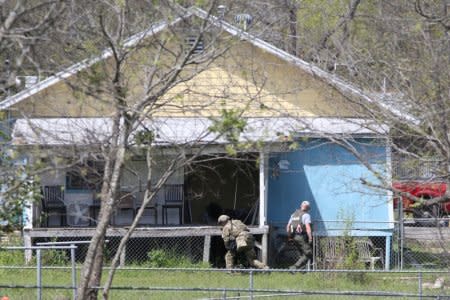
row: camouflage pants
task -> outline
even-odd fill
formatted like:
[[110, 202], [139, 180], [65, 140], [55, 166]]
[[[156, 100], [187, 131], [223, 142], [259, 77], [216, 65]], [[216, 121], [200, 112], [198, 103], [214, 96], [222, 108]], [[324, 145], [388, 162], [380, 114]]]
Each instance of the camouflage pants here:
[[300, 258], [299, 258], [295, 264], [290, 267], [301, 268], [307, 264], [308, 260], [312, 260], [313, 256], [311, 244], [308, 242], [308, 238], [306, 235], [302, 234], [297, 234], [293, 239], [294, 244], [295, 246], [301, 254]]
[[240, 255], [244, 255], [246, 261], [249, 266], [254, 268], [263, 269], [264, 269], [268, 267], [263, 263], [256, 259], [256, 254], [255, 250], [252, 248], [245, 251], [237, 253], [238, 252], [232, 251], [228, 251], [225, 255], [226, 268], [228, 269], [232, 269], [235, 267], [235, 263], [238, 254]]

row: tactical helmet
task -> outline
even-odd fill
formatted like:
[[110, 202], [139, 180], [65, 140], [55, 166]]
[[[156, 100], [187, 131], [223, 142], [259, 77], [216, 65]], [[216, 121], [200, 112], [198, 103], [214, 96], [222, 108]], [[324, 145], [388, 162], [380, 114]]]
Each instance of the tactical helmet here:
[[220, 216], [219, 216], [218, 220], [218, 224], [226, 223], [229, 219], [230, 221], [230, 217], [227, 215], [222, 215]]

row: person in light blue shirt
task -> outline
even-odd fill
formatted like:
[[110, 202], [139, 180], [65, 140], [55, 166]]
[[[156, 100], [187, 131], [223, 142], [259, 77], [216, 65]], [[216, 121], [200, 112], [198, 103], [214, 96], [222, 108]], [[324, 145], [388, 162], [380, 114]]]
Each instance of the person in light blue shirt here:
[[309, 213], [310, 207], [310, 203], [307, 201], [303, 201], [298, 209], [291, 215], [286, 228], [287, 234], [288, 232], [289, 239], [293, 241], [295, 246], [301, 254], [299, 259], [295, 263], [288, 268], [290, 269], [302, 269], [307, 265], [308, 260], [312, 260], [312, 228], [311, 217]]

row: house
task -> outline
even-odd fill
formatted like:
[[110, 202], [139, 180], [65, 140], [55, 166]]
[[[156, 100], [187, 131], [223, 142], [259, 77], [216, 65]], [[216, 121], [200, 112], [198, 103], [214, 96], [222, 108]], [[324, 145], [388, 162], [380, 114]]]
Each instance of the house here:
[[[222, 111], [241, 111], [246, 127], [239, 134], [238, 141], [256, 143], [260, 146], [238, 151], [238, 160], [217, 159], [209, 161], [207, 165], [193, 164], [176, 170], [159, 190], [156, 199], [146, 211], [134, 238], [199, 236], [204, 244], [202, 260], [210, 261], [211, 238], [220, 234], [219, 228], [208, 222], [220, 212], [228, 212], [252, 225], [251, 230], [260, 240], [263, 260], [267, 262], [283, 236], [283, 227], [289, 216], [303, 198], [311, 201], [316, 236], [342, 235], [346, 229], [341, 220], [349, 220], [355, 224], [350, 230], [353, 235], [382, 237], [384, 250], [390, 249], [393, 215], [389, 192], [373, 193], [361, 183], [361, 178], [372, 178], [368, 166], [380, 172], [389, 172], [389, 153], [383, 127], [372, 125], [361, 112], [345, 100], [349, 97], [358, 101], [374, 102], [371, 98], [350, 84], [241, 30], [194, 7], [189, 12], [192, 18], [205, 19], [234, 41], [231, 48], [200, 73], [174, 87], [161, 98], [169, 104], [158, 109], [135, 129], [135, 136], [146, 127], [154, 134], [155, 162], [152, 166], [153, 180], [157, 182], [178, 151], [202, 148], [201, 154], [225, 156], [230, 140], [210, 131], [215, 119], [220, 119]], [[28, 244], [43, 238], [75, 238], [92, 236], [99, 207], [97, 197], [103, 164], [95, 158], [95, 152], [110, 138], [111, 122], [107, 100], [97, 101], [90, 95], [81, 95], [71, 89], [77, 79], [110, 59], [112, 54], [107, 50], [99, 56], [74, 65], [1, 102], [0, 107], [14, 124], [12, 130], [12, 146], [27, 155], [28, 163], [42, 161], [56, 167], [41, 176], [43, 201], [25, 209], [25, 239]], [[107, 233], [108, 237], [120, 237], [142, 201], [148, 169], [144, 153], [137, 150], [129, 155], [121, 180], [121, 200]], [[130, 47], [146, 39], [155, 37], [184, 19], [180, 18], [169, 23], [162, 23], [129, 39], [126, 45]], [[68, 157], [73, 153], [91, 153], [70, 168], [59, 168], [55, 152], [61, 148]], [[130, 59], [132, 66], [132, 83], [137, 83], [144, 70], [139, 70], [138, 56]], [[336, 141], [345, 141], [367, 164], [362, 163], [345, 147]], [[387, 267], [389, 264], [389, 251], [385, 251]], [[137, 88], [133, 91], [138, 94], [142, 91]]]

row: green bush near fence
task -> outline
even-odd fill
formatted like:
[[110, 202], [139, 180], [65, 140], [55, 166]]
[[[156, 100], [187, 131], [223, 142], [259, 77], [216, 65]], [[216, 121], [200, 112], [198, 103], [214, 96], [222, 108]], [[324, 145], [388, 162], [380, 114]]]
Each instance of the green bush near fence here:
[[7, 250], [3, 249], [1, 250], [0, 251], [0, 266], [15, 266], [24, 265], [25, 261], [23, 251], [15, 250]]
[[148, 259], [143, 265], [154, 268], [202, 268], [209, 267], [209, 264], [201, 262], [199, 263], [192, 262], [190, 258], [179, 254], [174, 251], [159, 249], [150, 251], [147, 255]]
[[69, 261], [69, 258], [66, 251], [64, 250], [48, 249], [50, 250], [41, 251], [41, 261], [42, 265], [47, 266], [61, 266], [68, 265]]
[[[17, 250], [0, 250], [0, 266], [20, 266], [27, 265], [31, 266], [36, 265], [37, 257], [34, 255], [30, 262], [26, 265], [23, 251]], [[41, 265], [46, 266], [64, 266], [68, 265], [69, 260], [66, 251], [51, 249], [47, 250], [41, 252]]]

